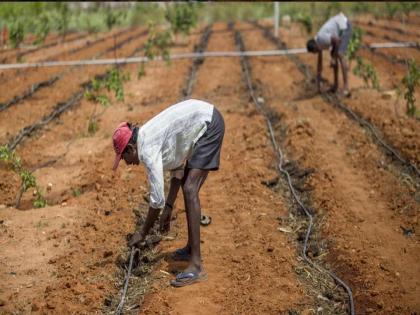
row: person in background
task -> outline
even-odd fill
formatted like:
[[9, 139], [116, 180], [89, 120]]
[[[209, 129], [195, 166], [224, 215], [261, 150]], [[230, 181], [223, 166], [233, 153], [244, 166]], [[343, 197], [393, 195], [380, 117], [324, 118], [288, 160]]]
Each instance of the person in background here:
[[330, 91], [332, 92], [336, 92], [338, 88], [338, 63], [340, 63], [342, 71], [344, 85], [343, 88], [343, 93], [346, 97], [350, 95], [348, 83], [348, 66], [346, 58], [346, 52], [352, 33], [352, 26], [348, 19], [343, 13], [339, 13], [339, 14], [329, 19], [320, 29], [315, 37], [315, 38], [307, 40], [307, 49], [309, 52], [318, 54], [317, 70], [317, 87], [319, 92], [321, 92], [322, 68], [323, 68], [322, 51], [327, 49], [331, 49], [331, 66], [334, 72], [334, 84]]

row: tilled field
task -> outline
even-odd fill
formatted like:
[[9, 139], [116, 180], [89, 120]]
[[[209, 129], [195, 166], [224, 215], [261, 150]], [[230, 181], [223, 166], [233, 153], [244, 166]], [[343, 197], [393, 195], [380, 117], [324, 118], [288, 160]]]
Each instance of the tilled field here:
[[[276, 138], [285, 155], [284, 166], [292, 176], [292, 181], [305, 205], [315, 217], [315, 227], [309, 242], [308, 256], [316, 263], [332, 271], [352, 288], [357, 314], [415, 314], [420, 312], [419, 221], [419, 178], [414, 167], [420, 168], [419, 121], [405, 117], [402, 105], [396, 106], [394, 96], [384, 98], [383, 93], [364, 88], [360, 78], [350, 75], [352, 97], [341, 100], [316, 94], [312, 78], [317, 58], [307, 54], [296, 57], [211, 58], [202, 61], [178, 60], [167, 66], [162, 63], [148, 63], [145, 77], [137, 79], [137, 65], [122, 66], [132, 77], [124, 86], [126, 99], [104, 109], [99, 119], [99, 129], [93, 136], [87, 133], [88, 120], [96, 106], [83, 98], [83, 83], [106, 71], [103, 67], [43, 68], [13, 74], [21, 83], [6, 73], [2, 76], [1, 103], [23, 94], [32, 85], [59, 74], [59, 79], [1, 111], [0, 139], [2, 144], [13, 143], [25, 166], [33, 171], [41, 187], [53, 186], [46, 193], [48, 207], [32, 209], [32, 191], [25, 192], [19, 210], [13, 207], [19, 187], [18, 177], [2, 164], [0, 168], [0, 242], [3, 252], [0, 261], [0, 314], [112, 313], [118, 303], [123, 274], [120, 268], [127, 256], [126, 235], [135, 230], [135, 213], [142, 215], [147, 208], [147, 185], [144, 168], [122, 165], [116, 173], [111, 171], [114, 153], [111, 142], [112, 132], [119, 121], [145, 122], [165, 108], [185, 97], [203, 99], [215, 104], [224, 116], [226, 128], [220, 172], [211, 173], [201, 192], [202, 211], [212, 216], [212, 224], [202, 228], [202, 254], [204, 267], [210, 277], [207, 281], [180, 289], [169, 286], [170, 275], [183, 267], [169, 259], [170, 252], [186, 243], [185, 209], [180, 195], [176, 204], [171, 233], [153, 249], [145, 272], [130, 283], [126, 314], [347, 314], [348, 306], [346, 292], [323, 273], [317, 272], [299, 257], [308, 221], [291, 196], [285, 179], [277, 171], [278, 162], [264, 118], [255, 103], [259, 104], [273, 126]], [[241, 41], [247, 50], [275, 49], [281, 47], [303, 47], [307, 38], [296, 25], [281, 30], [280, 41], [273, 40], [264, 30], [267, 24], [237, 23], [233, 25], [220, 23], [212, 25], [203, 49], [208, 51], [239, 50]], [[61, 46], [45, 48], [60, 60], [114, 56], [113, 34], [101, 34], [104, 40], [83, 49], [73, 42], [74, 54], [64, 54]], [[406, 67], [374, 52], [362, 52], [378, 70], [383, 91], [393, 89], [405, 72]], [[132, 29], [119, 33], [117, 56], [137, 55], [147, 37], [143, 29]], [[389, 154], [368, 129], [343, 112], [345, 107], [375, 125], [381, 138], [401, 157], [402, 161]], [[207, 32], [203, 26], [192, 34], [185, 43], [172, 47], [171, 53], [192, 52]], [[72, 104], [32, 133], [27, 129], [70, 100]], [[420, 58], [416, 49], [381, 50], [387, 56]], [[384, 28], [375, 38], [366, 38], [366, 42], [380, 42], [387, 33], [404, 41], [411, 37]], [[39, 50], [25, 57], [36, 61], [43, 54]], [[326, 67], [323, 75], [331, 81], [331, 71]], [[255, 94], [251, 94], [247, 82], [252, 84]], [[193, 80], [188, 83], [193, 69]]]

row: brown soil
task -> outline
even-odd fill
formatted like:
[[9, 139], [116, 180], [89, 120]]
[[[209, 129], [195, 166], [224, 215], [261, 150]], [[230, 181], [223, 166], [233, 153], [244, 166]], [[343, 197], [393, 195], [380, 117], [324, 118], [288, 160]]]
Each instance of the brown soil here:
[[[419, 243], [417, 237], [404, 237], [400, 226], [418, 229], [419, 206], [409, 189], [416, 189], [412, 185], [403, 183], [396, 178], [392, 170], [387, 170], [383, 165], [387, 159], [359, 126], [352, 122], [343, 114], [326, 103], [305, 85], [303, 76], [286, 56], [277, 58], [256, 58], [251, 61], [254, 74], [261, 82], [261, 86], [268, 103], [282, 115], [288, 131], [284, 142], [288, 153], [306, 168], [316, 168], [316, 172], [307, 182], [313, 188], [312, 199], [315, 208], [324, 219], [320, 228], [329, 242], [327, 260], [336, 271], [353, 287], [357, 313], [385, 314], [419, 312], [420, 306], [415, 296], [419, 294], [418, 289], [419, 269], [411, 266], [419, 259], [418, 254]], [[273, 45], [266, 40], [257, 32], [245, 34], [247, 49], [274, 49]]]
[[[146, 76], [137, 80], [137, 65], [124, 66], [132, 77], [125, 85], [125, 102], [113, 101], [98, 119], [99, 130], [92, 136], [87, 133], [88, 119], [96, 106], [85, 99], [18, 146], [17, 151], [26, 168], [35, 168], [53, 159], [58, 160], [33, 172], [43, 189], [49, 206], [34, 210], [32, 191], [23, 194], [22, 211], [8, 205], [13, 203], [19, 184], [18, 179], [6, 165], [0, 164], [1, 187], [0, 202], [0, 242], [3, 252], [0, 261], [0, 314], [88, 314], [104, 312], [104, 300], [116, 303], [121, 283], [116, 262], [126, 250], [126, 235], [135, 229], [133, 209], [146, 210], [147, 185], [144, 168], [122, 165], [116, 173], [110, 170], [114, 155], [110, 139], [115, 125], [124, 120], [143, 123], [180, 98], [192, 60], [177, 60], [169, 66], [152, 62], [146, 66]], [[201, 231], [203, 263], [209, 277], [207, 281], [180, 290], [169, 287], [170, 274], [183, 267], [165, 258], [174, 249], [184, 245], [186, 238], [185, 209], [180, 195], [175, 208], [176, 216], [170, 236], [177, 236], [174, 241], [163, 241], [154, 249], [157, 260], [148, 279], [150, 289], [139, 302], [141, 314], [312, 314], [320, 311], [318, 300], [327, 299], [330, 304], [335, 302], [316, 292], [307, 277], [298, 274], [305, 266], [297, 256], [300, 246], [292, 237], [278, 230], [278, 218], [287, 216], [290, 203], [285, 187], [276, 192], [261, 183], [277, 177], [276, 160], [263, 118], [255, 109], [243, 82], [240, 63], [236, 58], [205, 59], [197, 74], [192, 97], [208, 100], [217, 106], [225, 117], [226, 131], [220, 171], [211, 173], [201, 192], [203, 212], [212, 216], [212, 224]], [[287, 57], [257, 58], [250, 60], [255, 85], [267, 104], [281, 119], [276, 131], [285, 130], [281, 139], [287, 159], [297, 161], [301, 167], [315, 170], [305, 184], [317, 218], [317, 232], [327, 245], [317, 259], [344, 279], [353, 289], [358, 314], [419, 314], [419, 211], [415, 184], [401, 174], [362, 128], [317, 95], [310, 84]], [[363, 89], [361, 80], [351, 75], [351, 86], [356, 90], [347, 104], [375, 122], [398, 149], [418, 163], [417, 122], [401, 117], [392, 121], [393, 110], [385, 110], [391, 101], [382, 99], [379, 93]], [[30, 100], [1, 113], [1, 144], [24, 126], [47, 114], [57, 102], [64, 100], [80, 88], [78, 84], [105, 70], [98, 67], [76, 68], [62, 80]], [[216, 24], [207, 50], [236, 50], [233, 34], [225, 24]], [[247, 24], [239, 24], [248, 50], [273, 49], [274, 45], [264, 38], [260, 30]], [[282, 28], [283, 40], [291, 47], [302, 47], [307, 35]], [[201, 29], [189, 36], [188, 41], [171, 49], [171, 53], [192, 51], [201, 36]], [[123, 46], [118, 54], [125, 57], [140, 45], [143, 38]], [[14, 89], [24, 89], [20, 82], [1, 86], [2, 95]], [[49, 77], [51, 70], [37, 69], [32, 77]], [[109, 47], [107, 44], [82, 53], [93, 55]], [[315, 65], [313, 55], [301, 55], [305, 63]], [[405, 236], [401, 227], [413, 230], [412, 234]], [[331, 79], [328, 68], [325, 75]]]
[[[406, 72], [406, 67], [398, 64], [394, 64], [383, 58], [372, 53], [362, 51], [361, 55], [369, 60], [374, 66], [378, 73], [381, 88], [381, 92], [365, 88], [364, 84], [360, 78], [349, 72], [349, 84], [352, 91], [352, 98], [343, 100], [345, 104], [362, 116], [373, 123], [382, 131], [386, 140], [394, 147], [402, 153], [404, 157], [419, 167], [420, 165], [420, 139], [414, 135], [420, 133], [418, 121], [405, 115], [405, 103], [403, 97], [398, 95], [396, 89]], [[307, 38], [303, 32], [299, 33], [296, 26], [293, 26], [289, 29], [283, 29], [280, 33], [281, 39], [286, 43], [288, 47], [303, 47]], [[316, 70], [316, 57], [310, 54], [299, 55], [300, 60], [311, 67], [314, 74]], [[329, 57], [328, 53], [324, 53], [324, 67], [323, 76], [327, 78], [329, 82], [333, 82], [332, 71], [327, 66], [329, 63]], [[418, 90], [415, 97], [420, 97]]]

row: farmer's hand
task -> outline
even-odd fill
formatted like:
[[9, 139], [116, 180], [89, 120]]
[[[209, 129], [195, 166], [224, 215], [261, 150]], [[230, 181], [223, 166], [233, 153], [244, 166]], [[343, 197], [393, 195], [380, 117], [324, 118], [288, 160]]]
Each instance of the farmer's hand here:
[[170, 231], [170, 224], [172, 212], [172, 208], [166, 205], [165, 206], [165, 207], [160, 218], [160, 222], [159, 227], [160, 225], [160, 230], [162, 233], [166, 233]]
[[128, 242], [128, 247], [132, 247], [134, 246], [139, 248], [144, 241], [145, 241], [145, 237], [140, 234], [142, 233], [136, 232], [130, 238]]

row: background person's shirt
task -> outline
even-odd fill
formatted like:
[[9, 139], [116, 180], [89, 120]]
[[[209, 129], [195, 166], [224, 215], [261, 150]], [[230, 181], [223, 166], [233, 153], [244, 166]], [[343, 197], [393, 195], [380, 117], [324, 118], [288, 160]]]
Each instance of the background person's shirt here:
[[315, 41], [317, 42], [321, 49], [328, 49], [331, 45], [331, 40], [332, 36], [336, 37], [340, 37], [343, 32], [348, 26], [348, 20], [346, 16], [342, 13], [341, 13], [329, 19], [320, 29], [315, 37]]
[[200, 100], [191, 99], [172, 105], [150, 120], [139, 129], [137, 143], [139, 158], [144, 164], [147, 170], [150, 189], [150, 206], [154, 208], [163, 208], [165, 203], [164, 186], [164, 171], [176, 169], [181, 166], [192, 154], [194, 145], [207, 129], [207, 122], [211, 122], [214, 105]]

